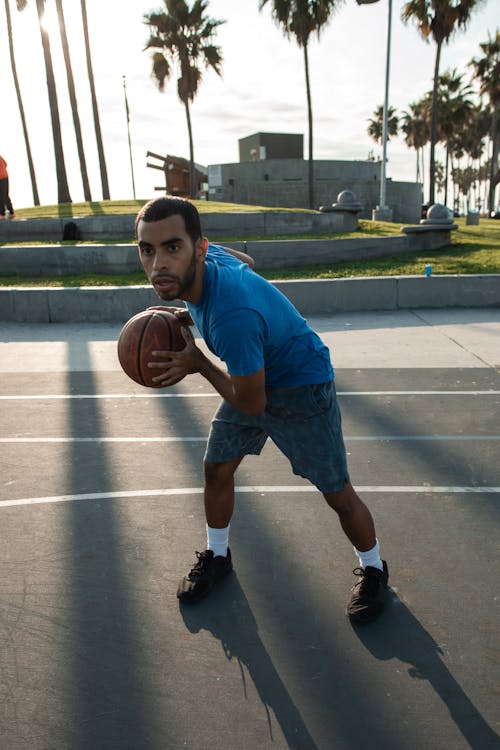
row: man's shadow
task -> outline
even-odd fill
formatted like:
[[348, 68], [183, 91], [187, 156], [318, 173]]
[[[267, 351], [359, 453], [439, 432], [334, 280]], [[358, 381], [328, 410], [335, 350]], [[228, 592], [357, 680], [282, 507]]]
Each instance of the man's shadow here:
[[195, 605], [180, 605], [180, 612], [189, 631], [194, 634], [202, 630], [212, 633], [215, 638], [220, 641], [225, 655], [228, 660], [236, 659], [239, 665], [243, 691], [247, 696], [245, 667], [254, 685], [266, 713], [270, 739], [274, 742], [271, 712], [273, 712], [287, 742], [289, 748], [299, 750], [319, 750], [310, 734], [298, 710], [281, 679], [259, 635], [256, 621], [234, 570], [231, 575], [217, 587], [203, 603]]
[[357, 626], [353, 628], [360, 641], [375, 658], [384, 661], [396, 659], [409, 664], [408, 673], [414, 679], [426, 680], [447, 707], [451, 717], [469, 745], [474, 750], [498, 750], [500, 746], [500, 738], [488, 724], [444, 664], [442, 657], [443, 651], [433, 638], [423, 627], [401, 600], [393, 593], [392, 600], [380, 620], [367, 626]]

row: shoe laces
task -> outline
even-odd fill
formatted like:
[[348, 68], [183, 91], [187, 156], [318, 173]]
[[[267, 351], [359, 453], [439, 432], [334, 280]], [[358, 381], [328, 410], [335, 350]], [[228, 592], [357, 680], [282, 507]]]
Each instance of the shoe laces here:
[[197, 559], [197, 561], [187, 576], [190, 580], [194, 580], [202, 575], [207, 564], [212, 558], [212, 556], [208, 550], [201, 552], [197, 551], [195, 552]]
[[379, 578], [375, 575], [367, 574], [364, 568], [358, 567], [353, 570], [353, 574], [359, 577], [359, 579], [352, 588], [353, 591], [359, 587], [359, 593], [370, 595], [376, 594], [379, 586]]

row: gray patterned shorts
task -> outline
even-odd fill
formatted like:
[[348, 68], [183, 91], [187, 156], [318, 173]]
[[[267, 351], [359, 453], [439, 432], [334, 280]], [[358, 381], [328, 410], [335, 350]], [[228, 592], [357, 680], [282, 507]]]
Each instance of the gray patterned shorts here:
[[269, 436], [279, 449], [289, 460], [294, 473], [307, 479], [323, 493], [340, 491], [349, 481], [345, 448], [342, 434], [341, 417], [333, 381], [324, 384], [268, 389], [266, 409], [261, 416], [249, 416], [231, 406], [228, 402], [222, 401], [212, 420], [204, 461], [214, 463], [230, 461], [248, 454], [259, 455]]

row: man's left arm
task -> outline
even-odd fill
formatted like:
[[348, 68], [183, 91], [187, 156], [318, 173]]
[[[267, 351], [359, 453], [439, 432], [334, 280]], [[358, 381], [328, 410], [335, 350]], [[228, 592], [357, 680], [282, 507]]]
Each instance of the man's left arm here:
[[220, 246], [227, 252], [246, 264], [253, 269], [255, 265], [255, 261], [253, 257], [252, 257], [246, 253], [224, 246]]

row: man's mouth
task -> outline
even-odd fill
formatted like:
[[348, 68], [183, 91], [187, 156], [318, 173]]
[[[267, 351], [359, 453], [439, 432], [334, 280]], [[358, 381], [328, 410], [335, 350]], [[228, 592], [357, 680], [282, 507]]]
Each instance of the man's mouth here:
[[153, 279], [153, 283], [154, 287], [160, 290], [164, 290], [169, 288], [176, 284], [177, 284], [177, 280], [172, 277], [162, 276], [158, 276]]

